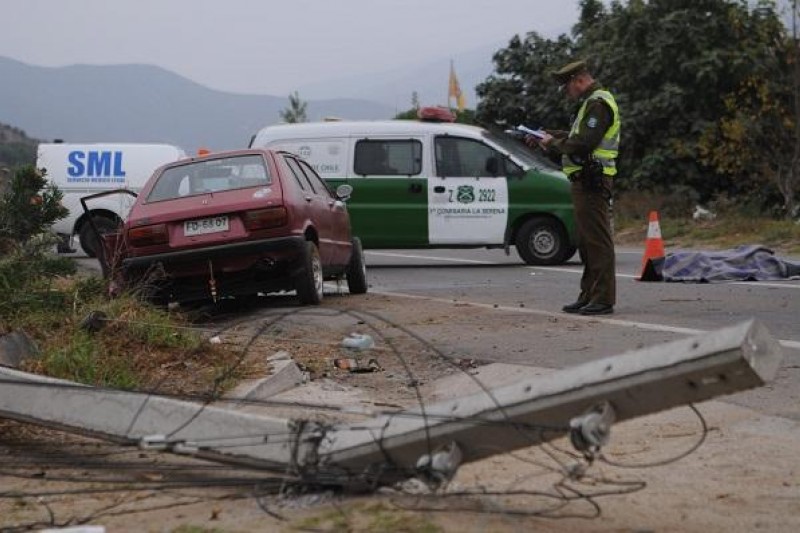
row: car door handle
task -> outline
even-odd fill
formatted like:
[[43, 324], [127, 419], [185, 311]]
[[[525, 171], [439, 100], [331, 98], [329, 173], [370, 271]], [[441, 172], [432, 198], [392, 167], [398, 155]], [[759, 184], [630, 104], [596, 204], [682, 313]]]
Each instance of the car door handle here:
[[446, 190], [444, 186], [435, 186], [434, 188], [434, 192], [437, 193], [444, 193]]
[[312, 201], [312, 197], [307, 195], [304, 197], [305, 201], [310, 203]]
[[409, 192], [414, 193], [421, 193], [422, 191], [422, 185], [418, 183], [413, 183], [409, 185]]

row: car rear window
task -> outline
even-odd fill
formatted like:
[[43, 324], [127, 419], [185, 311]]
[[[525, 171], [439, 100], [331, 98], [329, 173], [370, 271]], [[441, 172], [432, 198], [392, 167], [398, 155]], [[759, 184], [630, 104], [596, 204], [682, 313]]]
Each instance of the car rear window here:
[[153, 186], [147, 198], [147, 202], [155, 202], [208, 193], [262, 186], [271, 184], [272, 180], [263, 157], [259, 155], [245, 155], [232, 157], [207, 159], [199, 160], [177, 166], [172, 166], [163, 171]]

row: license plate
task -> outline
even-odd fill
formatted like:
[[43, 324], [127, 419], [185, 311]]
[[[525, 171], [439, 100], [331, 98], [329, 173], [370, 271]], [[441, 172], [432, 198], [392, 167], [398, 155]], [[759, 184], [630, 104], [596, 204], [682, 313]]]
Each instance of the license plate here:
[[219, 217], [214, 217], [185, 221], [184, 224], [184, 236], [192, 236], [227, 231], [229, 228], [229, 221], [227, 216], [217, 216]]

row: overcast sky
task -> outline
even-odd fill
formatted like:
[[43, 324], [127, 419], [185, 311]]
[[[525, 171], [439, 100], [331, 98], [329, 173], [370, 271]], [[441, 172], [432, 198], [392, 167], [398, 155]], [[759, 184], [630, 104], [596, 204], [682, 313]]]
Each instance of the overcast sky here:
[[316, 82], [419, 64], [473, 50], [492, 43], [506, 43], [513, 35], [536, 31], [549, 37], [568, 30], [578, 18], [578, 0], [0, 0], [0, 55], [38, 66], [95, 65], [140, 63], [160, 66], [214, 89], [242, 93], [281, 95]]

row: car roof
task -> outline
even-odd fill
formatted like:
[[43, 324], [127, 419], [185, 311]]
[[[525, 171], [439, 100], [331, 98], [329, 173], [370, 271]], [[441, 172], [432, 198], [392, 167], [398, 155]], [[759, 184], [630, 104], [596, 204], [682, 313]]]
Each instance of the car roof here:
[[474, 138], [481, 136], [484, 129], [476, 126], [456, 123], [434, 122], [426, 122], [411, 120], [385, 120], [383, 121], [336, 121], [283, 124], [268, 126], [261, 129], [255, 137], [256, 141], [279, 139], [282, 140], [296, 138], [361, 136], [386, 135], [456, 134]]

